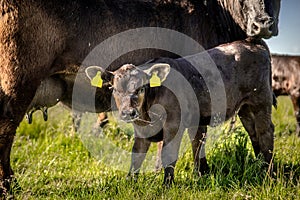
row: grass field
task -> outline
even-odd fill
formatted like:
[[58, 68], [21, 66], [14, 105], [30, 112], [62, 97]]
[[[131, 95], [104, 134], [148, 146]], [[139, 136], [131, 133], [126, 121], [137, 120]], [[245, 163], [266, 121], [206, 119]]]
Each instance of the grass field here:
[[[207, 157], [212, 172], [200, 178], [192, 173], [193, 166], [191, 148], [184, 150], [176, 166], [175, 173], [175, 184], [170, 188], [162, 187], [163, 172], [155, 173], [148, 169], [154, 168], [154, 162], [149, 158], [143, 166], [145, 172], [140, 175], [137, 183], [126, 179], [127, 171], [129, 167], [130, 157], [129, 152], [133, 143], [132, 130], [128, 125], [112, 123], [107, 126], [103, 134], [95, 135], [97, 139], [73, 132], [69, 111], [60, 106], [49, 110], [49, 122], [44, 122], [40, 113], [35, 113], [33, 123], [29, 126], [25, 119], [18, 128], [11, 156], [12, 165], [21, 190], [13, 191], [16, 199], [284, 199], [300, 199], [300, 139], [295, 136], [295, 121], [290, 100], [286, 97], [280, 97], [278, 108], [273, 114], [273, 121], [276, 127], [275, 136], [275, 143], [274, 170], [271, 178], [262, 167], [262, 161], [254, 157], [251, 145], [247, 134], [238, 122], [233, 132], [228, 133], [228, 124], [209, 130], [210, 136], [207, 142]], [[123, 155], [109, 152], [114, 150], [106, 148], [107, 142], [101, 142], [101, 138], [111, 142], [112, 146], [118, 147], [121, 152], [128, 152]], [[152, 145], [150, 150], [154, 156], [156, 149], [156, 145]]]

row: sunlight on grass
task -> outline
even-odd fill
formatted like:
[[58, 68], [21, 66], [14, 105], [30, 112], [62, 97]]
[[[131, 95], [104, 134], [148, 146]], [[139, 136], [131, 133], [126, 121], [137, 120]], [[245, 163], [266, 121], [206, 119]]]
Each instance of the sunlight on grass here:
[[[295, 122], [290, 100], [285, 98], [279, 98], [278, 109], [273, 112], [273, 120], [276, 127], [274, 166], [271, 179], [265, 170], [263, 160], [255, 158], [249, 138], [238, 119], [232, 132], [228, 132], [229, 123], [215, 128], [209, 128], [209, 136], [207, 142], [207, 159], [211, 169], [210, 173], [200, 177], [193, 174], [193, 162], [191, 149], [188, 136], [185, 134], [180, 156], [175, 171], [175, 184], [169, 189], [162, 187], [163, 172], [157, 173], [153, 172], [156, 152], [157, 148], [156, 144], [152, 144], [141, 174], [137, 182], [126, 180], [126, 175], [129, 168], [131, 150], [133, 142], [133, 130], [131, 125], [120, 124], [113, 120], [101, 131], [91, 132], [88, 127], [93, 127], [95, 116], [90, 119], [90, 124], [83, 125], [84, 129], [75, 134], [72, 125], [70, 111], [59, 105], [49, 110], [49, 122], [44, 122], [40, 112], [34, 114], [33, 124], [29, 125], [25, 120], [19, 126], [13, 147], [11, 159], [15, 175], [22, 190], [14, 195], [16, 199], [299, 199], [300, 193], [300, 140], [295, 134]], [[105, 141], [128, 153], [127, 156], [111, 153]], [[119, 169], [108, 163], [109, 159], [115, 162], [117, 158], [123, 168]], [[92, 150], [103, 153], [97, 155]], [[117, 157], [108, 157], [113, 154]]]
[[295, 134], [296, 124], [296, 120], [294, 116], [294, 113], [291, 100], [290, 99], [288, 96], [281, 96], [276, 100], [278, 100], [278, 104], [277, 109], [274, 109], [273, 107], [273, 115], [272, 120], [276, 128], [275, 130], [275, 134], [279, 136], [286, 135]]

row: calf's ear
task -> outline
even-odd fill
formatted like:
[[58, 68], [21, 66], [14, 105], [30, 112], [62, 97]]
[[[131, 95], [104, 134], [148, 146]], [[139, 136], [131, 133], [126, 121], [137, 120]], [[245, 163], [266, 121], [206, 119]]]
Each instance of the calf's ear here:
[[160, 82], [163, 82], [167, 77], [170, 71], [170, 65], [165, 63], [157, 63], [153, 64], [149, 69], [147, 69], [143, 71], [151, 77], [155, 76], [157, 75], [160, 80]]
[[99, 71], [102, 75], [105, 71], [106, 70], [101, 67], [97, 66], [90, 66], [86, 68], [85, 71], [86, 76], [91, 80], [96, 76]]
[[105, 82], [109, 82], [111, 80], [111, 76], [114, 76], [109, 72], [104, 69], [104, 68], [97, 66], [90, 66], [86, 68], [85, 71], [86, 76], [90, 79], [91, 83], [91, 85], [97, 87], [102, 88], [103, 83]]

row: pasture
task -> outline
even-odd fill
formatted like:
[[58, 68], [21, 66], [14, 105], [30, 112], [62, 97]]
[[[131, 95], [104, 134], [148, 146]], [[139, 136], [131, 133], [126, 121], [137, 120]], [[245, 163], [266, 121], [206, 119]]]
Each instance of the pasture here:
[[[129, 168], [122, 170], [115, 169], [100, 161], [91, 154], [84, 145], [78, 134], [73, 132], [70, 111], [60, 106], [49, 109], [49, 121], [44, 123], [41, 112], [34, 113], [33, 124], [29, 125], [25, 120], [19, 126], [13, 147], [11, 156], [12, 166], [19, 184], [22, 189], [13, 191], [16, 199], [285, 199], [300, 199], [300, 139], [294, 134], [296, 125], [291, 102], [288, 97], [279, 97], [278, 102], [278, 109], [273, 111], [273, 122], [275, 126], [274, 170], [271, 178], [262, 168], [262, 160], [254, 158], [254, 154], [247, 134], [238, 120], [233, 132], [228, 133], [229, 122], [209, 131], [207, 157], [211, 172], [206, 175], [199, 177], [193, 174], [192, 152], [190, 147], [180, 158], [175, 168], [175, 183], [170, 189], [162, 187], [163, 173], [147, 172], [141, 174], [137, 182], [125, 179]], [[104, 134], [116, 145], [129, 151], [133, 143], [132, 131], [130, 127], [111, 122], [104, 130]], [[152, 144], [151, 151], [155, 152], [157, 146]], [[146, 162], [142, 165], [152, 164], [154, 168], [154, 163]]]

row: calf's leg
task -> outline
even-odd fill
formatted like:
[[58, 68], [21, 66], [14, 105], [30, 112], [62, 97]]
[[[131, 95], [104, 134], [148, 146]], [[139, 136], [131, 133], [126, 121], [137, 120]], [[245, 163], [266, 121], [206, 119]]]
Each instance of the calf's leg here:
[[257, 134], [255, 128], [255, 121], [254, 114], [251, 110], [249, 106], [250, 105], [243, 105], [240, 109], [238, 114], [243, 125], [249, 136], [252, 143], [253, 148], [256, 156], [260, 153], [260, 148], [258, 139]]
[[151, 143], [150, 141], [145, 138], [134, 137], [134, 144], [132, 149], [131, 162], [130, 170], [128, 176], [130, 178], [134, 177], [134, 180], [137, 180], [138, 176], [142, 163], [144, 160], [147, 152]]
[[273, 153], [274, 141], [274, 126], [271, 120], [271, 105], [264, 105], [250, 106], [244, 105], [239, 112], [240, 118], [245, 128], [249, 134], [251, 139], [252, 143], [256, 156], [260, 153], [264, 156], [264, 160], [268, 163], [270, 163], [272, 158]]
[[180, 145], [182, 137], [184, 130], [185, 129], [181, 130], [176, 127], [168, 127], [166, 124], [163, 130], [164, 137], [163, 141], [162, 156], [162, 162], [164, 169], [164, 183], [165, 185], [169, 185], [174, 182], [174, 171], [175, 167], [178, 157]]
[[189, 136], [192, 144], [193, 155], [194, 159], [194, 171], [201, 176], [202, 175], [209, 171], [209, 167], [207, 163], [205, 152], [205, 144], [207, 131], [207, 127], [205, 126], [200, 126], [197, 128], [198, 127], [188, 129]]
[[259, 142], [260, 150], [263, 155], [266, 162], [270, 164], [273, 155], [274, 141], [274, 126], [271, 120], [271, 111], [268, 111], [268, 109], [262, 109], [256, 112], [255, 113], [255, 128], [258, 136]]

